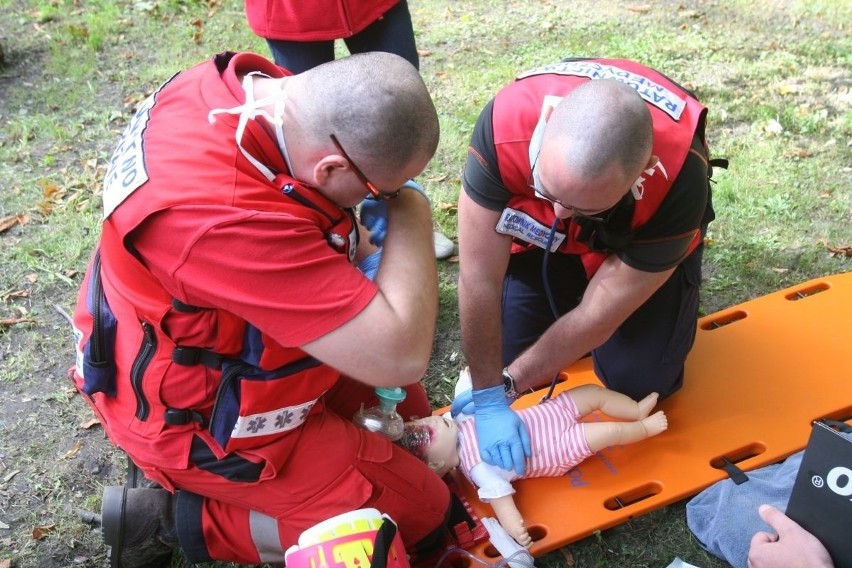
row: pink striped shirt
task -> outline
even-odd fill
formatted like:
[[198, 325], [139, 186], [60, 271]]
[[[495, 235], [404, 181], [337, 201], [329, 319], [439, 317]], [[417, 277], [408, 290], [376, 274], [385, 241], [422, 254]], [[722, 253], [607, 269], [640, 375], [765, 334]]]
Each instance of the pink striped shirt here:
[[[563, 392], [544, 404], [540, 404], [518, 411], [518, 415], [527, 427], [530, 435], [532, 456], [526, 459], [526, 473], [519, 478], [552, 477], [563, 475], [592, 454], [586, 441], [578, 411], [568, 392]], [[460, 469], [469, 479], [472, 468], [481, 462], [477, 440], [474, 419], [468, 419], [459, 423]], [[512, 474], [513, 480], [519, 477]]]

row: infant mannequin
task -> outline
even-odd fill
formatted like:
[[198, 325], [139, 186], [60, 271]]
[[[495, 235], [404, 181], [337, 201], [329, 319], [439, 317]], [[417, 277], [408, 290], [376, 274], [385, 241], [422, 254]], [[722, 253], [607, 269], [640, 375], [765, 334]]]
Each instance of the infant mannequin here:
[[[609, 446], [633, 443], [667, 430], [667, 419], [662, 410], [650, 415], [659, 397], [656, 392], [637, 402], [622, 394], [594, 385], [582, 385], [561, 393], [545, 403], [518, 410], [518, 414], [527, 427], [531, 438], [532, 455], [526, 459], [526, 472], [523, 476], [485, 463], [479, 456], [473, 417], [461, 415], [454, 421], [448, 417], [433, 416], [406, 423], [405, 432], [400, 443], [425, 462], [441, 477], [457, 466], [477, 488], [480, 499], [491, 505], [500, 524], [520, 544], [528, 548], [533, 544], [523, 519], [514, 501], [511, 481], [521, 478], [560, 476], [593, 454]], [[583, 417], [599, 409], [609, 417], [630, 422], [577, 422]]]

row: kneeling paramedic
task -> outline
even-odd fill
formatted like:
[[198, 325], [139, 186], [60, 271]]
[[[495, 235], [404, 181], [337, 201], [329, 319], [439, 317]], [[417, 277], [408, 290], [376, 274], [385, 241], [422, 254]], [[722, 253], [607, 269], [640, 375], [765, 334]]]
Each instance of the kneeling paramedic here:
[[[401, 186], [422, 172], [438, 147], [438, 114], [417, 70], [400, 57], [385, 53], [356, 54], [295, 75], [252, 53], [223, 53], [169, 79], [140, 105], [115, 150], [104, 182], [102, 234], [82, 286], [74, 319], [78, 359], [71, 378], [99, 417], [109, 437], [157, 487], [126, 488], [105, 503], [104, 517], [120, 526], [104, 526], [114, 566], [159, 566], [178, 544], [189, 561], [280, 562], [303, 530], [340, 513], [370, 507], [393, 517], [408, 550], [428, 548], [441, 534], [450, 499], [446, 485], [418, 460], [380, 436], [357, 428], [350, 420], [362, 401], [371, 406], [374, 386], [405, 386], [409, 396], [399, 410], [405, 416], [428, 416], [431, 407], [419, 381], [429, 363], [437, 306], [437, 283], [429, 203], [422, 193]], [[388, 223], [381, 264], [373, 282], [357, 270], [365, 249], [352, 208], [366, 196], [387, 201]]]

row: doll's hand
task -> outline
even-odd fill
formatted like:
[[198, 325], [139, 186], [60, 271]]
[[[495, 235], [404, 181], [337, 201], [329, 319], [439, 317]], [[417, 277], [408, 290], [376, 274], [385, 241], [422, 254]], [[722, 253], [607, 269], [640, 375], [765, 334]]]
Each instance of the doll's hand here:
[[504, 527], [513, 539], [521, 545], [528, 549], [532, 546], [533, 541], [525, 527], [523, 519], [519, 517], [516, 523], [510, 523], [511, 526]]

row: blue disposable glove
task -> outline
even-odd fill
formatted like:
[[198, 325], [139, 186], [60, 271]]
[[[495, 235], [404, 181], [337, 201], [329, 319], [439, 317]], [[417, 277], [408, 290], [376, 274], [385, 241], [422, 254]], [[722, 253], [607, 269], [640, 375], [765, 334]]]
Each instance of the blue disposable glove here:
[[361, 205], [360, 212], [360, 222], [366, 229], [370, 231], [370, 243], [378, 247], [382, 247], [387, 235], [388, 221], [388, 207], [386, 201], [380, 201], [370, 198], [365, 198]]
[[374, 281], [381, 263], [382, 253], [382, 249], [378, 249], [373, 253], [368, 256], [358, 265], [358, 268], [369, 280]]
[[475, 405], [476, 429], [481, 458], [487, 463], [523, 475], [526, 469], [525, 458], [531, 456], [531, 446], [528, 430], [518, 415], [510, 408], [502, 384], [494, 387], [472, 391], [472, 398]]
[[462, 413], [468, 415], [473, 415], [475, 411], [475, 406], [473, 401], [472, 390], [468, 389], [458, 394], [454, 399], [451, 405], [451, 416], [455, 417]]

